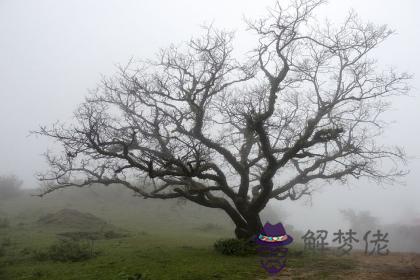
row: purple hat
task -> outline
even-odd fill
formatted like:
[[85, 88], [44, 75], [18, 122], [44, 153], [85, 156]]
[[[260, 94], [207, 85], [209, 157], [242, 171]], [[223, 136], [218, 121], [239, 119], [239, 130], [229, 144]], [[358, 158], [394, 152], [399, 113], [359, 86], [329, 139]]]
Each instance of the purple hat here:
[[256, 239], [256, 243], [260, 245], [281, 246], [287, 245], [291, 243], [292, 243], [293, 239], [290, 235], [287, 235], [283, 226], [282, 223], [278, 223], [274, 225], [271, 224], [267, 222], [264, 226], [263, 229]]

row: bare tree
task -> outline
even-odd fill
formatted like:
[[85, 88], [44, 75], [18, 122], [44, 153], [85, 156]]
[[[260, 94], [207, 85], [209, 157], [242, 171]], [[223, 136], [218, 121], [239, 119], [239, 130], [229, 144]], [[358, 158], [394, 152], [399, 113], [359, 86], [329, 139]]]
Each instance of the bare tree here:
[[379, 118], [389, 105], [388, 97], [407, 93], [409, 75], [397, 73], [393, 70], [379, 71], [374, 60], [370, 56], [370, 52], [393, 33], [387, 27], [361, 22], [354, 12], [349, 13], [342, 25], [319, 24], [313, 16], [314, 9], [322, 4], [323, 0], [294, 0], [289, 7], [275, 6], [264, 19], [248, 22], [249, 30], [258, 37], [258, 45], [243, 63], [234, 58], [232, 44], [233, 34], [207, 27], [203, 36], [191, 40], [181, 47], [171, 47], [161, 52], [157, 60], [138, 63], [130, 63], [111, 78], [105, 78], [97, 90], [90, 94], [75, 114], [76, 123], [72, 125], [57, 124], [51, 127], [42, 127], [38, 133], [51, 137], [61, 143], [63, 150], [59, 154], [46, 153], [51, 170], [39, 177], [47, 185], [41, 195], [70, 186], [84, 187], [93, 184], [120, 184], [132, 190], [141, 197], [165, 199], [178, 198], [186, 199], [207, 207], [220, 208], [235, 222], [237, 238], [252, 237], [262, 226], [259, 214], [271, 199], [296, 200], [311, 193], [315, 184], [320, 181], [345, 181], [350, 177], [357, 178], [368, 177], [377, 181], [388, 181], [404, 174], [399, 163], [404, 162], [404, 153], [399, 149], [378, 145], [375, 139], [383, 133], [384, 124]]

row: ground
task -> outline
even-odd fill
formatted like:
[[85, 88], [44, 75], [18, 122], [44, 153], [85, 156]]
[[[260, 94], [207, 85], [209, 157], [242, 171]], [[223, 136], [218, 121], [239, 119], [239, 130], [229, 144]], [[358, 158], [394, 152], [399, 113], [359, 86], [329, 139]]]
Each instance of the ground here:
[[[82, 191], [67, 194], [59, 193], [49, 199], [36, 200], [31, 195], [0, 203], [0, 218], [9, 218], [10, 224], [0, 224], [0, 280], [222, 280], [336, 279], [420, 279], [420, 254], [392, 253], [388, 256], [366, 256], [357, 252], [349, 257], [335, 257], [329, 254], [324, 255], [304, 253], [298, 243], [290, 248], [287, 268], [274, 278], [270, 278], [260, 266], [256, 256], [238, 257], [221, 255], [214, 250], [213, 245], [217, 239], [233, 237], [233, 227], [222, 213], [193, 206], [179, 207], [173, 203], [144, 200], [123, 196], [119, 199], [116, 193], [109, 193], [107, 197], [97, 195], [90, 190]], [[80, 238], [91, 247], [94, 257], [83, 261], [63, 262], [36, 258], [36, 252], [42, 252], [60, 240], [60, 238]], [[90, 243], [82, 238], [95, 238]], [[69, 211], [62, 209], [76, 209], [80, 212]], [[91, 233], [85, 234], [88, 229]]]
[[[349, 257], [322, 256], [318, 254], [302, 254], [298, 247], [292, 247], [287, 268], [275, 277], [269, 277], [259, 266], [256, 257], [234, 257], [221, 255], [213, 250], [212, 244], [217, 234], [197, 231], [183, 232], [163, 232], [154, 234], [145, 232], [130, 232], [127, 237], [99, 240], [95, 241], [95, 251], [99, 254], [94, 258], [86, 261], [70, 262], [38, 261], [31, 256], [30, 249], [43, 249], [57, 240], [56, 230], [28, 228], [17, 228], [1, 229], [0, 234], [0, 241], [8, 243], [0, 260], [0, 280], [45, 280], [49, 279], [72, 280], [94, 280], [164, 280], [168, 279], [191, 280], [228, 279], [236, 280], [245, 279], [259, 280], [304, 279], [420, 279], [420, 255], [404, 253], [392, 253], [388, 256], [366, 256], [356, 253]], [[143, 278], [134, 278], [141, 274]]]
[[[361, 253], [354, 253], [349, 257], [342, 259], [353, 263], [348, 267], [339, 267], [344, 263], [339, 259], [332, 260], [328, 265], [322, 264], [321, 258], [316, 261], [307, 267], [288, 267], [280, 274], [275, 277], [262, 278], [265, 280], [308, 279], [335, 279], [348, 280], [352, 279], [363, 280], [373, 279], [380, 280], [407, 279], [405, 280], [420, 279], [420, 254], [406, 253], [392, 253], [387, 256], [366, 256]], [[312, 267], [317, 264], [320, 265], [316, 268]]]

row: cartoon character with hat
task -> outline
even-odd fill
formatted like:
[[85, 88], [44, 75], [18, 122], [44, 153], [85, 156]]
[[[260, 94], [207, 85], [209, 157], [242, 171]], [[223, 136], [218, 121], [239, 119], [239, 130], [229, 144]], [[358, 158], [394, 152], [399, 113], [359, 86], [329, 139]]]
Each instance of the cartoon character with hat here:
[[267, 222], [264, 226], [260, 234], [257, 236], [256, 241], [258, 253], [261, 258], [260, 261], [261, 265], [268, 273], [273, 274], [279, 273], [286, 265], [286, 259], [289, 248], [283, 247], [293, 242], [293, 238], [287, 234], [281, 222], [274, 225]]

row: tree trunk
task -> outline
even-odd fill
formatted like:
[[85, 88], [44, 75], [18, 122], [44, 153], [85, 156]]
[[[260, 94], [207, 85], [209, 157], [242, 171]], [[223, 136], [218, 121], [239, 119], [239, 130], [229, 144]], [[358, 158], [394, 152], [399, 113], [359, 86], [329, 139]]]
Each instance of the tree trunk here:
[[259, 212], [255, 212], [251, 213], [245, 211], [241, 213], [229, 205], [222, 208], [228, 215], [234, 223], [236, 228], [235, 229], [235, 234], [238, 239], [246, 239], [250, 240], [256, 236], [262, 229], [262, 225], [260, 217]]
[[259, 234], [262, 229], [262, 224], [260, 219], [259, 214], [254, 215], [256, 214], [246, 217], [246, 224], [244, 225], [240, 225], [236, 224], [235, 234], [238, 239], [245, 239], [252, 240]]

